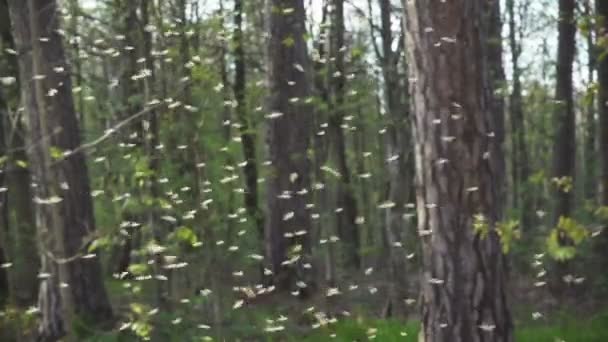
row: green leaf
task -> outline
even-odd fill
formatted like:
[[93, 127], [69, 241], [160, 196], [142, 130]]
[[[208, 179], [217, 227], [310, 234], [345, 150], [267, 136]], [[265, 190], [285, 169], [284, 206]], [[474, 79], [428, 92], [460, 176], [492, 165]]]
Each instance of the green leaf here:
[[284, 38], [282, 42], [283, 45], [289, 48], [295, 45], [295, 39], [291, 36], [287, 36], [289, 37]]
[[180, 226], [182, 227], [177, 228], [174, 234], [175, 237], [178, 241], [186, 243], [190, 245], [194, 245], [198, 242], [198, 238], [194, 232], [191, 228], [184, 226]]
[[519, 225], [519, 221], [515, 220], [508, 220], [510, 221], [501, 222], [497, 223], [496, 227], [496, 231], [500, 239], [503, 253], [505, 254], [509, 253], [512, 242], [521, 238], [521, 231], [518, 229]]
[[128, 271], [134, 275], [143, 275], [147, 273], [148, 273], [148, 266], [145, 264], [132, 264], [128, 266]]
[[487, 221], [484, 215], [482, 214], [476, 214], [473, 218], [473, 229], [475, 233], [475, 234], [479, 235], [481, 239], [485, 239], [488, 236], [489, 232], [489, 226]]
[[25, 169], [28, 167], [28, 163], [26, 161], [22, 160], [16, 160], [15, 163], [17, 166]]
[[50, 155], [52, 159], [57, 160], [62, 159], [63, 157], [63, 150], [60, 149], [60, 148], [53, 146], [51, 146], [50, 149]]

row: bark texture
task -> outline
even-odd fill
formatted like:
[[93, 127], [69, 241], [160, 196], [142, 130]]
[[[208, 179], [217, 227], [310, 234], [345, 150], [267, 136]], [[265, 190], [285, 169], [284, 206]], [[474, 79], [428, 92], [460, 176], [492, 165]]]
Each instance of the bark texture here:
[[407, 37], [411, 102], [415, 120], [413, 130], [415, 142], [418, 228], [423, 244], [422, 307], [422, 340], [430, 342], [449, 341], [475, 342], [480, 341], [513, 341], [512, 322], [507, 299], [505, 259], [494, 225], [500, 219], [499, 188], [495, 178], [500, 174], [501, 148], [496, 139], [496, 124], [492, 109], [483, 14], [485, 4], [483, 0], [425, 1], [415, 0], [408, 3], [406, 9]]
[[[269, 158], [272, 164], [267, 185], [267, 221], [265, 227], [265, 242], [266, 258], [273, 273], [272, 281], [282, 290], [295, 287], [296, 279], [308, 280], [309, 290], [312, 283], [311, 270], [304, 266], [310, 261], [310, 241], [311, 223], [310, 214], [306, 207], [310, 196], [310, 165], [308, 153], [313, 115], [312, 108], [307, 102], [310, 92], [310, 85], [307, 75], [309, 64], [305, 36], [305, 11], [303, 0], [271, 0], [268, 4], [268, 22], [270, 34], [268, 48], [268, 77], [269, 89], [267, 129], [267, 142]], [[305, 294], [310, 291], [301, 291]]]
[[[100, 264], [98, 258], [82, 258], [88, 245], [92, 240], [95, 228], [87, 168], [82, 151], [70, 153], [80, 146], [79, 130], [71, 91], [72, 87], [63, 47], [62, 36], [58, 33], [60, 16], [57, 11], [57, 4], [54, 0], [37, 1], [10, 0], [9, 3], [17, 51], [25, 55], [19, 66], [31, 70], [32, 79], [24, 79], [22, 86], [25, 101], [28, 109], [29, 141], [32, 147], [29, 155], [36, 184], [35, 192], [38, 230], [40, 241], [43, 274], [39, 296], [39, 304], [42, 316], [39, 327], [39, 341], [55, 341], [64, 336], [76, 319], [96, 325], [108, 322], [112, 317], [112, 311], [103, 282]], [[58, 159], [51, 157], [52, 147], [64, 152], [64, 157]], [[32, 49], [31, 59], [27, 56]]]

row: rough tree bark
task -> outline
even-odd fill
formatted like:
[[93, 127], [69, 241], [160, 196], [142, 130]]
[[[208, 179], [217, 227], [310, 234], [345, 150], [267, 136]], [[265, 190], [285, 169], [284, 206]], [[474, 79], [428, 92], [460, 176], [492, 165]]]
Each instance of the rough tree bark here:
[[309, 235], [311, 231], [311, 221], [310, 214], [306, 207], [310, 196], [310, 163], [308, 157], [308, 151], [313, 114], [311, 105], [307, 103], [310, 95], [310, 85], [308, 77], [309, 65], [305, 36], [305, 11], [303, 0], [271, 0], [268, 4], [268, 22], [270, 36], [268, 46], [268, 80], [269, 84], [267, 142], [269, 158], [272, 164], [267, 186], [267, 221], [265, 227], [265, 243], [266, 259], [274, 275], [271, 280], [281, 290], [294, 289], [297, 278], [305, 281], [309, 286], [300, 293], [305, 296], [310, 293], [313, 279], [311, 269], [306, 268], [310, 260], [311, 243]]
[[423, 249], [422, 302], [422, 340], [431, 342], [446, 341], [454, 342], [513, 341], [513, 327], [507, 299], [506, 278], [506, 261], [494, 226], [501, 216], [499, 199], [500, 191], [495, 179], [501, 172], [500, 167], [501, 149], [496, 137], [495, 115], [491, 112], [492, 107], [483, 14], [485, 4], [483, 0], [426, 1], [414, 0], [406, 5], [407, 44], [410, 79], [410, 97], [415, 118], [413, 133], [415, 142], [418, 227]]
[[[39, 341], [54, 341], [66, 334], [76, 318], [94, 325], [100, 325], [112, 319], [112, 311], [103, 282], [100, 263], [97, 258], [82, 258], [94, 235], [95, 227], [87, 168], [82, 151], [71, 152], [80, 146], [79, 130], [71, 91], [72, 87], [61, 36], [58, 32], [60, 17], [55, 0], [10, 0], [9, 4], [16, 47], [21, 55], [32, 49], [31, 59], [26, 56], [20, 63], [20, 69], [30, 69], [34, 79], [24, 79], [21, 86], [28, 109], [29, 141], [32, 147], [29, 152], [33, 175], [37, 184], [35, 191], [38, 231], [40, 239], [43, 272], [39, 297], [39, 305], [42, 317], [39, 327]], [[52, 147], [64, 151], [64, 156], [59, 159], [51, 157]], [[38, 110], [31, 110], [34, 103]]]

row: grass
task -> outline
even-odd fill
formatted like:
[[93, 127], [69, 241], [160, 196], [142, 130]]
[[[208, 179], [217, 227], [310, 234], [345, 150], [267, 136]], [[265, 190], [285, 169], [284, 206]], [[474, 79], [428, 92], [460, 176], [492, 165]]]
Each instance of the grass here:
[[[608, 342], [608, 311], [586, 319], [582, 319], [565, 314], [561, 315], [552, 322], [530, 322], [521, 324], [517, 327], [515, 341], [520, 342]], [[368, 341], [371, 335], [376, 335], [375, 341], [392, 342], [418, 342], [417, 337], [419, 326], [418, 322], [405, 323], [390, 320], [380, 321], [352, 320], [341, 322], [330, 328], [325, 329], [305, 338], [294, 337], [289, 341], [337, 341], [341, 342]], [[335, 334], [335, 337], [331, 338], [329, 334]], [[370, 329], [377, 329], [376, 331]]]

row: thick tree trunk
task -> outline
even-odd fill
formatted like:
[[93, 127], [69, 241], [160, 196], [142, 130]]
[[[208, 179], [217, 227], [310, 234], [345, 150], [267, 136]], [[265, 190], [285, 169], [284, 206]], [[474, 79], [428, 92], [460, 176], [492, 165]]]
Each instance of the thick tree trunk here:
[[[42, 318], [39, 328], [39, 336], [41, 341], [55, 341], [67, 332], [76, 317], [92, 325], [100, 325], [109, 321], [113, 316], [102, 278], [101, 268], [98, 258], [82, 258], [94, 235], [95, 227], [87, 168], [82, 151], [71, 152], [80, 146], [79, 130], [71, 91], [72, 87], [59, 28], [59, 13], [54, 0], [32, 0], [28, 1], [10, 0], [9, 4], [17, 50], [24, 55], [20, 63], [20, 69], [30, 69], [33, 76], [44, 75], [44, 78], [24, 79], [22, 85], [28, 115], [30, 152], [29, 157], [36, 183], [35, 194], [43, 272], [49, 275], [43, 277], [39, 297]], [[51, 147], [64, 151], [64, 158], [54, 159], [50, 156]], [[26, 52], [32, 48], [31, 65], [26, 65], [30, 60]], [[49, 42], [43, 42], [40, 38], [46, 38]], [[35, 103], [38, 110], [32, 110]]]
[[533, 210], [531, 201], [530, 190], [527, 185], [530, 174], [530, 169], [528, 157], [528, 150], [526, 142], [526, 131], [522, 93], [521, 76], [521, 69], [519, 63], [521, 52], [519, 29], [517, 25], [515, 0], [508, 0], [506, 4], [509, 17], [509, 44], [511, 52], [512, 82], [512, 91], [509, 97], [511, 130], [512, 170], [513, 206], [520, 209], [521, 213], [520, 220], [522, 227], [527, 228], [531, 225]]
[[310, 260], [311, 244], [310, 240], [311, 224], [310, 214], [306, 207], [310, 196], [310, 163], [308, 157], [308, 151], [313, 113], [312, 108], [307, 102], [311, 93], [308, 76], [309, 64], [305, 36], [305, 12], [303, 0], [270, 0], [268, 8], [268, 21], [270, 33], [268, 48], [269, 66], [268, 72], [269, 94], [267, 110], [269, 114], [267, 120], [268, 127], [267, 138], [269, 158], [272, 164], [267, 186], [267, 221], [265, 227], [265, 240], [266, 258], [274, 275], [272, 280], [280, 290], [294, 289], [297, 279], [305, 281], [309, 286], [300, 293], [304, 295], [310, 294], [313, 278], [310, 269], [305, 266]]
[[427, 1], [416, 0], [409, 2], [406, 8], [407, 37], [411, 101], [415, 120], [413, 132], [415, 139], [418, 227], [423, 247], [422, 314], [422, 339], [429, 342], [448, 341], [452, 342], [513, 341], [512, 321], [507, 301], [506, 276], [506, 261], [494, 226], [501, 216], [499, 199], [500, 191], [495, 178], [501, 174], [500, 165], [501, 152], [500, 144], [496, 139], [496, 117], [491, 113], [492, 105], [487, 61], [483, 11], [485, 4], [483, 0]]
[[[575, 127], [575, 119], [573, 95], [573, 65], [575, 50], [576, 22], [574, 17], [575, 5], [575, 0], [559, 0], [559, 6], [558, 41], [556, 83], [554, 121], [557, 127], [554, 135], [553, 156], [553, 177], [565, 179], [569, 179], [574, 187], [575, 160], [576, 152]], [[573, 208], [573, 190], [567, 191], [560, 187], [555, 193], [556, 202], [553, 214], [553, 224], [557, 223], [561, 216], [570, 216]]]

